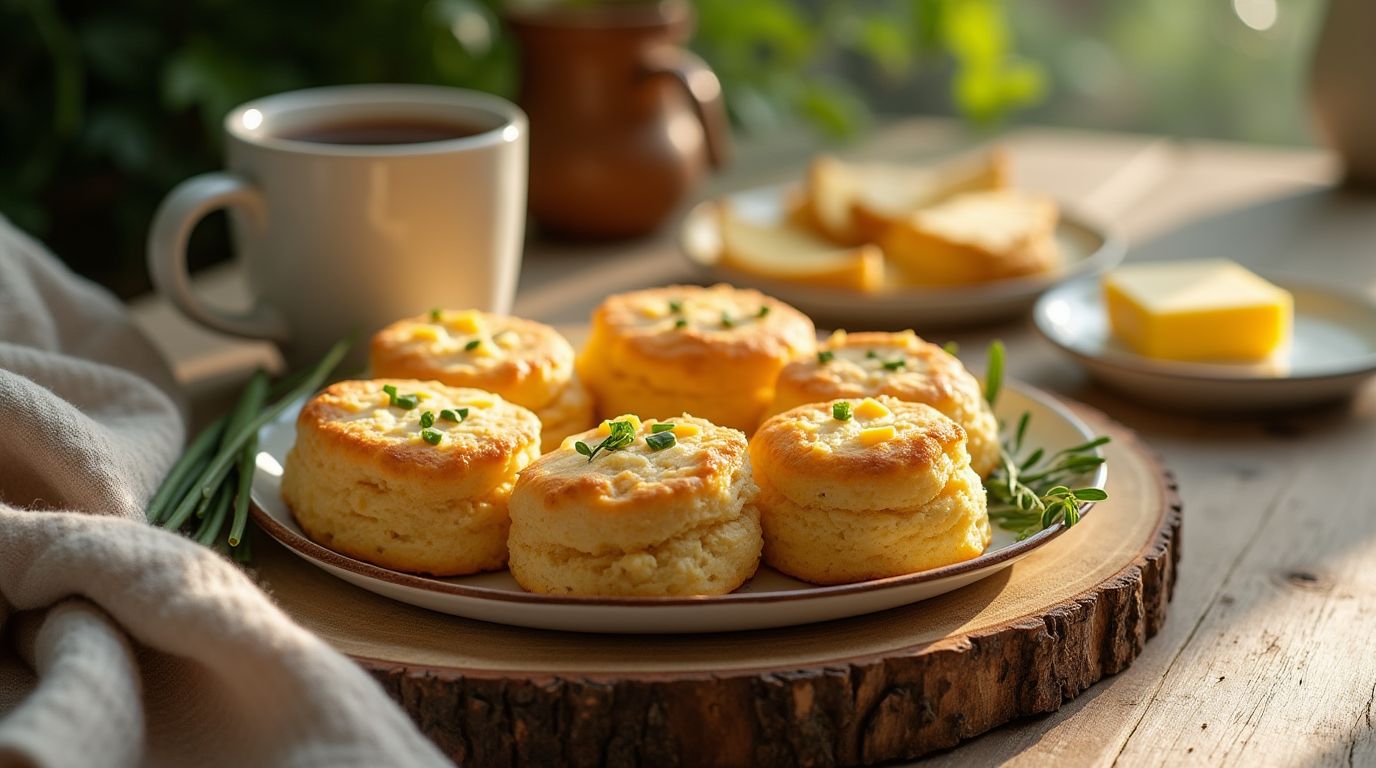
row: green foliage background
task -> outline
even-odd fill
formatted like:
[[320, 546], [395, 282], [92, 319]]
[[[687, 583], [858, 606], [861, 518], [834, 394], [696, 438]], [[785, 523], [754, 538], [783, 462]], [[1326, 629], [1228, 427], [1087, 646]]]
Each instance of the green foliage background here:
[[[176, 182], [220, 165], [220, 121], [229, 108], [260, 95], [306, 87], [357, 82], [407, 82], [448, 84], [514, 96], [517, 52], [501, 28], [498, 0], [127, 0], [117, 4], [92, 0], [0, 0], [0, 213], [43, 239], [77, 270], [128, 296], [148, 289], [142, 255], [148, 224], [159, 200]], [[732, 116], [748, 130], [771, 130], [802, 119], [829, 135], [848, 136], [863, 127], [869, 112], [859, 92], [840, 73], [858, 62], [888, 82], [901, 83], [934, 62], [950, 73], [952, 103], [974, 121], [991, 121], [1040, 97], [1044, 84], [1040, 68], [1013, 55], [1002, 0], [696, 0], [700, 30], [693, 44], [721, 75]], [[192, 240], [192, 268], [227, 256], [223, 217], [211, 217]], [[487, 31], [486, 37], [461, 34], [460, 25]]]

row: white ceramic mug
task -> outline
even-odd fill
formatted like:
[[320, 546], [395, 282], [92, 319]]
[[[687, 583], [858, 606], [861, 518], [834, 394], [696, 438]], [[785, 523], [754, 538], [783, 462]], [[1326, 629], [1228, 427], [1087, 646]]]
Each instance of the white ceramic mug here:
[[[320, 88], [275, 95], [241, 105], [225, 118], [227, 170], [193, 177], [176, 187], [160, 205], [149, 234], [148, 261], [153, 283], [182, 313], [212, 328], [236, 335], [277, 341], [293, 368], [310, 363], [352, 330], [370, 333], [395, 320], [439, 306], [509, 312], [518, 279], [526, 207], [528, 123], [523, 112], [508, 101], [487, 94], [437, 86], [363, 85]], [[228, 209], [234, 240], [255, 304], [246, 313], [232, 313], [204, 304], [189, 286], [185, 248], [197, 220], [218, 208]], [[319, 130], [373, 121], [468, 125], [478, 133], [424, 143], [340, 144], [301, 139]], [[355, 363], [363, 359], [366, 335], [351, 356]]]

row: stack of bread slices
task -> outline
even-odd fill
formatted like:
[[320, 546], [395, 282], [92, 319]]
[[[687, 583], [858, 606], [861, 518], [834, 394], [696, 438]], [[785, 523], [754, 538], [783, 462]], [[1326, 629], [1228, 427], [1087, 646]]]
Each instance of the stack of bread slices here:
[[933, 287], [968, 285], [1047, 272], [1060, 265], [1054, 236], [1059, 214], [1056, 204], [1048, 195], [1012, 188], [1009, 155], [1001, 147], [930, 166], [848, 163], [826, 155], [813, 159], [803, 186], [789, 199], [786, 221], [763, 223], [744, 220], [726, 200], [718, 204], [723, 265], [763, 277], [874, 292], [887, 284]]

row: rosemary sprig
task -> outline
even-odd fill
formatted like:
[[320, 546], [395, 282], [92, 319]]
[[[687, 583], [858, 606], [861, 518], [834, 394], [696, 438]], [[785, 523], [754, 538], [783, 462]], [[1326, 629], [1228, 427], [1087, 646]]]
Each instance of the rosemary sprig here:
[[[1019, 541], [1063, 521], [1067, 528], [1079, 523], [1084, 503], [1108, 499], [1106, 492], [1096, 488], [1071, 489], [1069, 485], [1105, 462], [1104, 457], [1097, 455], [1097, 449], [1111, 441], [1108, 436], [1102, 436], [1088, 442], [1067, 448], [1047, 456], [1045, 448], [1036, 448], [1019, 460], [1031, 415], [1024, 411], [1012, 436], [1000, 442], [1000, 465], [985, 483], [989, 518], [1003, 529], [1016, 532]], [[1005, 350], [1001, 341], [996, 340], [989, 345], [984, 399], [993, 407], [1001, 390], [1005, 363]]]

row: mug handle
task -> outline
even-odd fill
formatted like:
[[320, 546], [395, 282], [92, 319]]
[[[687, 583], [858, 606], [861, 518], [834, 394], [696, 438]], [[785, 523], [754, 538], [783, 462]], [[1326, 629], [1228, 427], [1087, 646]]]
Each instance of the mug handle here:
[[261, 304], [244, 313], [237, 314], [215, 309], [203, 303], [191, 288], [186, 262], [186, 247], [191, 233], [198, 221], [210, 212], [220, 208], [233, 208], [241, 214], [247, 226], [260, 233], [267, 225], [266, 205], [260, 191], [238, 175], [224, 172], [213, 172], [199, 175], [186, 180], [173, 189], [159, 206], [150, 229], [147, 253], [148, 266], [154, 287], [187, 316], [213, 329], [240, 336], [286, 342], [289, 337], [284, 320], [277, 312]]
[[643, 65], [650, 74], [670, 74], [683, 87], [693, 104], [698, 117], [704, 128], [708, 157], [713, 167], [720, 168], [729, 162], [731, 154], [731, 139], [728, 116], [719, 79], [703, 59], [688, 50], [672, 45], [662, 45], [650, 49], [644, 54]]

